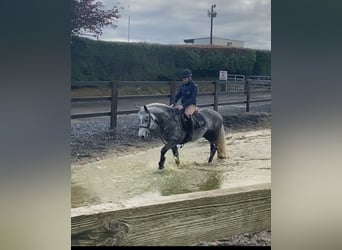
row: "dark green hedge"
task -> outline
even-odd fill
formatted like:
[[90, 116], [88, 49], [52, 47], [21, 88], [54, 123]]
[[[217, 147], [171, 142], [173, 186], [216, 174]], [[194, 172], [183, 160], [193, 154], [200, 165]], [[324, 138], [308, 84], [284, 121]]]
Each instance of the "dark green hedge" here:
[[226, 70], [231, 74], [258, 75], [271, 75], [271, 51], [267, 51], [236, 48], [201, 47], [178, 45], [162, 45], [143, 43], [133, 43], [113, 42], [97, 41], [84, 38], [74, 37], [71, 46], [71, 57], [72, 67], [71, 72], [72, 80], [110, 80], [114, 79], [119, 80], [178, 80], [178, 74], [181, 69], [185, 68], [189, 68], [193, 71], [194, 79], [217, 79], [219, 70]]

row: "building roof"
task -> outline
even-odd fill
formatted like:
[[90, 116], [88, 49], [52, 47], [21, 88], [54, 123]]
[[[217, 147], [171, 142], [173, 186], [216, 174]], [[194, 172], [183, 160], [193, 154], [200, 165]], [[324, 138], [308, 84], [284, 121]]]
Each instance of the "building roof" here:
[[[210, 37], [201, 37], [199, 38], [198, 38], [184, 39], [185, 44], [186, 43], [194, 43], [194, 40], [206, 39], [210, 39]], [[240, 40], [231, 39], [227, 38], [214, 37], [213, 35], [212, 39], [217, 39], [231, 41], [244, 42]]]

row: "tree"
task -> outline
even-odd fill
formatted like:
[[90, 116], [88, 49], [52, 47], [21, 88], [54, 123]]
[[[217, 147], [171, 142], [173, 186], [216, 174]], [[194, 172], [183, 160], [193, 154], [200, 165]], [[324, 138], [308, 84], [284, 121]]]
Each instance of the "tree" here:
[[109, 25], [116, 30], [117, 26], [115, 23], [121, 17], [118, 11], [123, 9], [123, 7], [119, 7], [119, 3], [113, 6], [113, 8], [108, 10], [104, 9], [103, 3], [95, 0], [71, 0], [71, 36], [89, 35], [97, 38], [102, 35], [102, 31], [103, 27]]

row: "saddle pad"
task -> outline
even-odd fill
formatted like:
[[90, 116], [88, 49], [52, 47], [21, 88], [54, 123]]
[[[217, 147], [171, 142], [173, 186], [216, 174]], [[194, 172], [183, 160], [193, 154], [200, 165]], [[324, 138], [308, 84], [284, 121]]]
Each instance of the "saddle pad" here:
[[193, 114], [193, 118], [194, 124], [193, 122], [194, 128], [194, 129], [203, 127], [204, 125], [205, 127], [206, 122], [204, 116], [198, 112], [196, 112]]

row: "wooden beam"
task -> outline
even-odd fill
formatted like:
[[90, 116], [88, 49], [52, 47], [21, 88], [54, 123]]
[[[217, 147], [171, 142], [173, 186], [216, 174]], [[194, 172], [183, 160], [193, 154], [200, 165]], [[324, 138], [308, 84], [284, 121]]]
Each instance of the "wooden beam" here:
[[262, 231], [271, 227], [271, 183], [242, 187], [205, 191], [152, 198], [147, 201], [126, 202], [97, 205], [72, 209], [71, 218], [72, 246], [99, 246], [103, 245], [110, 246], [121, 245], [128, 246], [132, 245], [143, 246], [191, 245], [203, 241], [211, 241], [225, 238], [241, 233]]

